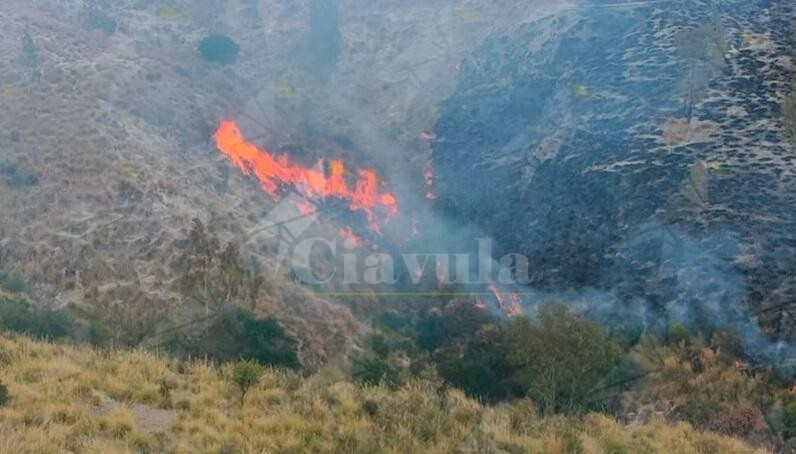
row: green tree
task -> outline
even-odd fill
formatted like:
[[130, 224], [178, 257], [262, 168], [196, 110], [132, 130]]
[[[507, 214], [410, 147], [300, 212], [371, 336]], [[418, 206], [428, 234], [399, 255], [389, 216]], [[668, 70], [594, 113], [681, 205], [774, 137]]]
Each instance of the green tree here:
[[439, 363], [437, 367], [438, 373], [449, 382], [472, 396], [494, 402], [505, 398], [513, 393], [512, 385], [509, 379], [512, 372], [507, 360], [506, 327], [490, 324], [484, 326], [476, 333], [470, 337], [464, 354], [459, 357], [454, 350], [452, 355], [443, 356], [438, 358]]
[[552, 305], [540, 311], [537, 324], [524, 317], [515, 319], [508, 328], [508, 363], [512, 370], [511, 381], [546, 412], [572, 412], [584, 409], [591, 393], [619, 362], [621, 351], [618, 345], [609, 339], [604, 331], [596, 324], [571, 313], [563, 305]]
[[248, 360], [241, 360], [233, 367], [233, 381], [238, 387], [241, 393], [241, 405], [242, 405], [246, 394], [251, 388], [259, 383], [263, 373], [263, 369], [257, 362]]
[[440, 310], [436, 309], [420, 318], [415, 328], [417, 335], [417, 346], [429, 352], [450, 345], [464, 345], [469, 340], [473, 338], [481, 327], [493, 321], [487, 312], [477, 308], [470, 301], [455, 301]]

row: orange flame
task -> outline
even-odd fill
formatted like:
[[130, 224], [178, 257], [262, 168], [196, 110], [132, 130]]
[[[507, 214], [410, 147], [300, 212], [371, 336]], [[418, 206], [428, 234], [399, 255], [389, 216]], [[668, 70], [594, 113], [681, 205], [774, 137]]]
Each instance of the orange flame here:
[[487, 306], [486, 305], [480, 298], [476, 298], [475, 301], [474, 306], [479, 309], [484, 310], [482, 309], [486, 309]]
[[[224, 154], [246, 175], [253, 174], [259, 181], [264, 191], [274, 197], [282, 186], [292, 186], [307, 198], [315, 199], [327, 196], [347, 201], [351, 210], [359, 210], [364, 212], [368, 221], [368, 228], [380, 233], [382, 225], [399, 212], [394, 194], [379, 191], [382, 185], [376, 172], [371, 169], [362, 169], [358, 171], [358, 179], [353, 190], [349, 188], [344, 176], [345, 170], [343, 161], [335, 160], [330, 162], [328, 176], [321, 170], [306, 167], [290, 161], [287, 155], [275, 155], [266, 150], [261, 150], [254, 144], [246, 141], [236, 123], [231, 120], [223, 120], [213, 136], [218, 149]], [[381, 214], [387, 215], [384, 219], [379, 219]]]
[[523, 310], [521, 298], [519, 294], [515, 293], [511, 295], [511, 302], [510, 306], [506, 308], [505, 313], [510, 317], [514, 317], [519, 316], [523, 314]]
[[493, 293], [497, 300], [499, 308], [503, 311], [504, 304], [504, 300], [503, 296], [500, 292], [496, 284], [492, 283], [488, 286], [490, 290]]
[[520, 295], [516, 293], [511, 294], [511, 302], [507, 305], [503, 295], [498, 288], [496, 284], [492, 283], [487, 286], [497, 299], [499, 309], [503, 311], [507, 316], [512, 317], [523, 315], [523, 309]]

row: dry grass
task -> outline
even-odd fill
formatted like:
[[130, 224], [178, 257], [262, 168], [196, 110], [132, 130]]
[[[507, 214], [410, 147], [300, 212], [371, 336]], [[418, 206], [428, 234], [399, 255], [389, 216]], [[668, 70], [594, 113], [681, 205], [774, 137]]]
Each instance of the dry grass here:
[[647, 424], [624, 426], [603, 415], [539, 418], [531, 405], [523, 401], [491, 407], [483, 405], [454, 390], [439, 392], [435, 384], [417, 381], [393, 391], [385, 387], [361, 387], [348, 382], [343, 374], [329, 367], [306, 379], [286, 371], [268, 370], [240, 406], [236, 388], [230, 383], [231, 366], [216, 368], [198, 362], [181, 363], [143, 351], [102, 351], [35, 341], [19, 337], [0, 337], [0, 379], [8, 385], [12, 400], [0, 410], [0, 453], [96, 452], [101, 453], [130, 452], [343, 452], [455, 452], [459, 451], [498, 452], [751, 452], [740, 441], [694, 430], [687, 424], [670, 425], [657, 419]]

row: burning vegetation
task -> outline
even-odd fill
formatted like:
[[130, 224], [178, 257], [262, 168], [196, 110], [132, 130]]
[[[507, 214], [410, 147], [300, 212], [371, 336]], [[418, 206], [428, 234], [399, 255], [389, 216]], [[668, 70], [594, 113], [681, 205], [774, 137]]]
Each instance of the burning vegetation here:
[[344, 162], [340, 160], [331, 160], [328, 169], [328, 175], [321, 166], [309, 167], [291, 161], [287, 155], [276, 155], [266, 150], [261, 150], [254, 144], [245, 139], [234, 121], [226, 120], [221, 122], [213, 137], [217, 146], [245, 175], [253, 174], [259, 181], [263, 190], [271, 196], [276, 197], [280, 190], [293, 189], [309, 200], [319, 203], [325, 198], [335, 198], [346, 202], [352, 211], [361, 211], [366, 215], [368, 229], [380, 233], [384, 225], [394, 216], [398, 214], [398, 206], [396, 197], [385, 189], [385, 184], [374, 169], [358, 169], [356, 181], [351, 186], [346, 178]]

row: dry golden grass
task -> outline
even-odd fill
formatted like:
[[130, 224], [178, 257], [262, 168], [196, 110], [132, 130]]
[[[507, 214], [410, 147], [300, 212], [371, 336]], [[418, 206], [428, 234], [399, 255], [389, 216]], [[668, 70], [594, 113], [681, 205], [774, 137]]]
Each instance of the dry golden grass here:
[[363, 387], [350, 383], [340, 371], [328, 367], [306, 379], [287, 371], [267, 370], [258, 386], [250, 390], [241, 406], [237, 389], [230, 381], [232, 365], [217, 368], [198, 362], [183, 363], [143, 351], [99, 351], [84, 347], [65, 346], [16, 337], [0, 336], [0, 378], [8, 387], [12, 399], [0, 411], [0, 453], [86, 452], [90, 453], [163, 452], [189, 453], [204, 452], [278, 453], [301, 452], [357, 453], [542, 452], [668, 452], [699, 453], [754, 452], [739, 441], [695, 430], [687, 424], [670, 425], [659, 419], [647, 424], [625, 426], [598, 413], [581, 417], [538, 417], [531, 404], [523, 401], [487, 407], [455, 390], [440, 391], [434, 383], [418, 381], [394, 390], [384, 387]]

